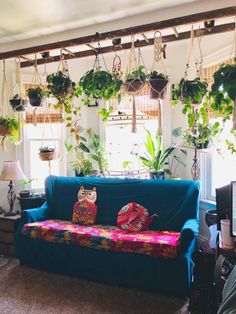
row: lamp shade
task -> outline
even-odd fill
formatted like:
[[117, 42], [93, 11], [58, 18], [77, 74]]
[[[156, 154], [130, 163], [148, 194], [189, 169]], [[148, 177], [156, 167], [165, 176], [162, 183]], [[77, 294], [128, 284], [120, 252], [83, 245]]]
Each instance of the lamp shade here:
[[0, 176], [0, 181], [14, 181], [25, 180], [27, 179], [21, 168], [19, 161], [19, 160], [15, 161], [4, 161], [3, 166], [2, 172]]

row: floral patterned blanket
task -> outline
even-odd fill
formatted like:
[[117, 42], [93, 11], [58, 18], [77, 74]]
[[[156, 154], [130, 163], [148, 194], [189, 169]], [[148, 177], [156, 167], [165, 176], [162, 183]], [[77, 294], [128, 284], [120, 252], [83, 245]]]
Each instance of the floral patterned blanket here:
[[46, 220], [46, 221], [30, 223], [25, 224], [22, 230], [22, 234], [27, 237], [34, 239], [44, 240], [49, 242], [64, 243], [90, 248], [109, 250], [117, 252], [124, 252], [141, 254], [169, 259], [173, 259], [177, 257], [179, 252], [179, 246], [180, 232], [163, 231], [153, 231], [153, 230], [138, 232], [134, 232], [130, 233], [115, 226], [94, 225], [88, 226], [79, 225], [68, 221], [54, 220]]

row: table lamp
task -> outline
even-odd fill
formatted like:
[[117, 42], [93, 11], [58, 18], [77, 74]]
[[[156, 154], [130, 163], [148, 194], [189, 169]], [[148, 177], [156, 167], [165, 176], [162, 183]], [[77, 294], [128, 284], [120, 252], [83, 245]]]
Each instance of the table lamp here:
[[16, 194], [15, 194], [13, 181], [18, 181], [27, 179], [22, 170], [20, 165], [19, 160], [15, 161], [4, 161], [3, 164], [2, 172], [0, 176], [0, 181], [10, 181], [9, 185], [9, 189], [7, 195], [7, 197], [10, 208], [9, 212], [5, 212], [4, 215], [7, 216], [13, 216], [17, 214], [14, 210], [14, 205], [16, 197]]

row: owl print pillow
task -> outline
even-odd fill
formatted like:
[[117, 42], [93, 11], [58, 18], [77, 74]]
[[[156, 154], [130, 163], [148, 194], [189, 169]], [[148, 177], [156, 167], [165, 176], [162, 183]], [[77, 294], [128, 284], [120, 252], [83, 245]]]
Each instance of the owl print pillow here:
[[96, 187], [91, 190], [86, 190], [82, 185], [78, 193], [78, 200], [74, 205], [73, 210], [72, 221], [73, 223], [77, 223], [83, 225], [91, 225], [95, 223], [97, 212], [97, 208], [95, 203], [97, 198]]

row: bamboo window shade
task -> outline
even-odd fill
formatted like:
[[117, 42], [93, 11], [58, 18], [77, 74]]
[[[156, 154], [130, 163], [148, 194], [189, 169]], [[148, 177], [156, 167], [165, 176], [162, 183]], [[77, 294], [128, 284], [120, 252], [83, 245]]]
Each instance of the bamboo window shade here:
[[[26, 109], [25, 118], [25, 122], [28, 123], [60, 123], [64, 122], [62, 112], [60, 112], [52, 107], [50, 108], [40, 107], [36, 107], [28, 106]], [[25, 84], [23, 85], [25, 93], [26, 94], [27, 89], [36, 87], [38, 85], [32, 84]], [[46, 86], [42, 86], [42, 90], [46, 90]]]
[[[136, 110], [141, 112], [145, 114], [146, 115], [148, 119], [157, 119], [158, 117], [158, 111], [157, 100], [154, 100], [150, 99], [149, 92], [150, 88], [149, 88], [148, 84], [145, 84], [141, 90], [139, 91], [137, 95], [135, 95], [135, 100]], [[114, 111], [119, 110], [131, 109], [132, 107], [132, 101], [131, 103], [132, 96], [125, 96], [124, 94], [125, 100], [125, 107], [124, 105], [122, 109], [120, 105], [119, 105], [117, 101], [112, 102], [112, 106]]]
[[[227, 60], [211, 66], [203, 68], [202, 71], [202, 77], [207, 81], [209, 85], [213, 84], [214, 80], [213, 74], [219, 69], [222, 63], [229, 64], [233, 64], [235, 59], [231, 58]], [[208, 115], [210, 119], [216, 118], [220, 117], [220, 114], [216, 114], [218, 113], [212, 111], [210, 107], [208, 110]]]

